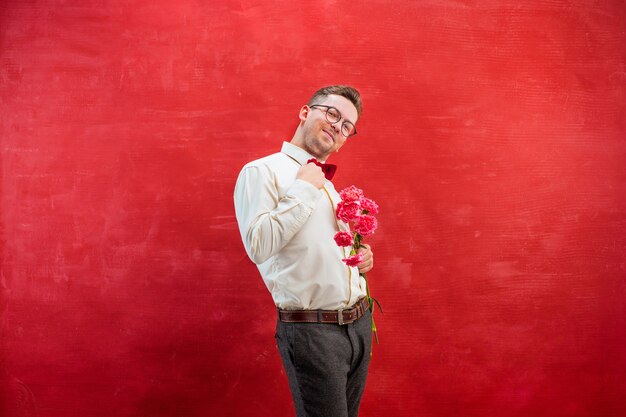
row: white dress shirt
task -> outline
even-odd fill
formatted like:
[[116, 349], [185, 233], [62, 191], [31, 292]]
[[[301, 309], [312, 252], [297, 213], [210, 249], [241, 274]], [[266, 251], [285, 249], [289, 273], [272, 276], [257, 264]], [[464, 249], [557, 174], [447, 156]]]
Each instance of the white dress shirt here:
[[366, 295], [366, 281], [360, 276], [357, 267], [348, 267], [341, 259], [349, 256], [351, 247], [344, 248], [337, 246], [333, 238], [338, 230], [349, 231], [349, 225], [335, 218], [335, 209], [340, 198], [331, 181], [326, 181], [323, 189], [318, 189], [308, 182], [295, 178], [300, 167], [314, 157], [301, 148], [285, 141], [280, 152], [246, 164], [239, 175], [234, 192], [235, 211], [241, 235], [247, 254], [256, 265], [278, 308], [285, 309], [337, 309], [352, 306], [360, 298]]

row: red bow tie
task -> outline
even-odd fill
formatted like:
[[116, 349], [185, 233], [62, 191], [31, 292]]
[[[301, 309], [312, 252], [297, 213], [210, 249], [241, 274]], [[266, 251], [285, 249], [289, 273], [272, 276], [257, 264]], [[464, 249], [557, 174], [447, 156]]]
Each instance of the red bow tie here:
[[337, 165], [320, 163], [320, 162], [313, 158], [312, 158], [307, 161], [307, 163], [309, 163], [313, 162], [313, 163], [321, 168], [327, 180], [332, 180], [333, 177], [337, 169]]

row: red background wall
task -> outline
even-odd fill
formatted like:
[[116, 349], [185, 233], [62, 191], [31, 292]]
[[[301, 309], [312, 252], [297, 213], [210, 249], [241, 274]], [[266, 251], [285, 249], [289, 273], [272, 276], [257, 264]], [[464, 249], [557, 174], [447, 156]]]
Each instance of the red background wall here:
[[365, 107], [358, 134], [332, 159], [341, 165], [336, 186], [358, 185], [381, 204], [380, 229], [371, 240], [378, 260], [369, 280], [386, 313], [378, 318], [381, 344], [376, 346], [362, 416], [577, 416], [626, 416], [626, 33], [626, 8], [621, 1], [346, 2], [321, 0], [296, 2], [222, 1], [4, 1], [0, 7], [1, 157], [0, 395], [4, 416], [293, 416], [287, 384], [273, 340], [275, 313], [272, 301], [239, 239], [232, 204], [234, 181], [243, 163], [277, 150], [296, 128], [298, 110], [315, 88], [332, 83], [351, 83], [362, 91]]

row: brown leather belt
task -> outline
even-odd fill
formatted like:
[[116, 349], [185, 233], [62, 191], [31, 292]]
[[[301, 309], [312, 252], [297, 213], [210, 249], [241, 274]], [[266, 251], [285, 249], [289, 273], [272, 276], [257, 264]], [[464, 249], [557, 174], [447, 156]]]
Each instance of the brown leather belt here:
[[295, 323], [330, 323], [342, 325], [352, 323], [362, 317], [368, 309], [369, 305], [367, 298], [362, 298], [352, 308], [333, 310], [278, 310], [278, 314], [280, 322]]

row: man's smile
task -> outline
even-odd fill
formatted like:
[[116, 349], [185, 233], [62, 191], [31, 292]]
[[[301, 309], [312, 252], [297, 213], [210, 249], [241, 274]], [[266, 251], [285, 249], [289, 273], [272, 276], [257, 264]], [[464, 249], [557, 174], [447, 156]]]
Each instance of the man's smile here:
[[334, 135], [331, 133], [326, 129], [322, 129], [323, 131], [331, 142], [334, 143], [335, 141]]

